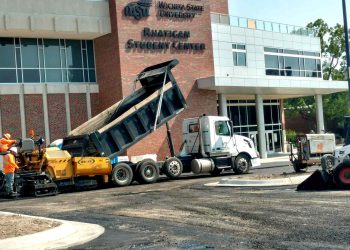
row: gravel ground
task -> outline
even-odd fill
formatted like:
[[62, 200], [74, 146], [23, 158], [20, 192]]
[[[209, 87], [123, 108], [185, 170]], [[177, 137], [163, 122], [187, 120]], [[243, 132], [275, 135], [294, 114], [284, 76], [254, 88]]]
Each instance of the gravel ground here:
[[21, 236], [35, 233], [50, 229], [60, 225], [60, 223], [54, 221], [42, 220], [37, 219], [19, 215], [6, 215], [0, 214], [0, 240], [8, 238]]
[[[122, 188], [114, 188], [76, 193], [61, 194], [57, 196], [37, 199], [28, 199], [0, 202], [0, 210], [83, 222], [100, 224], [107, 230], [98, 239], [73, 249], [260, 249], [350, 249], [348, 238], [350, 231], [350, 191], [302, 192], [295, 192], [295, 186], [268, 188], [257, 188], [207, 187], [203, 184], [217, 181], [223, 177], [235, 177], [227, 174], [220, 177], [184, 177], [176, 181], [163, 181], [150, 185], [134, 185]], [[255, 173], [273, 173], [276, 169], [265, 168], [260, 170], [254, 170], [248, 178], [253, 177]], [[276, 173], [288, 172], [290, 168], [283, 169], [279, 168]]]

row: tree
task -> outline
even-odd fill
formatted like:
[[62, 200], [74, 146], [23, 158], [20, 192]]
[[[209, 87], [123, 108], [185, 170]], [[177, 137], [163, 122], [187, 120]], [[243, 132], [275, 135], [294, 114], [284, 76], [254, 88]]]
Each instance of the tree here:
[[[323, 71], [323, 80], [345, 80], [346, 65], [345, 56], [345, 43], [343, 26], [337, 23], [334, 27], [330, 27], [321, 19], [317, 19], [316, 21], [308, 24], [307, 27], [314, 30], [316, 35], [320, 38], [321, 49], [321, 53], [324, 60], [322, 69]], [[326, 130], [340, 133], [340, 129], [342, 128], [345, 115], [350, 114], [350, 110], [348, 106], [348, 97], [346, 92], [342, 92], [323, 96], [324, 115]], [[289, 117], [294, 117], [298, 116], [304, 119], [309, 125], [309, 129], [316, 129], [315, 119], [316, 115], [315, 111], [316, 107], [315, 102], [315, 98], [311, 96], [285, 100], [286, 116]]]

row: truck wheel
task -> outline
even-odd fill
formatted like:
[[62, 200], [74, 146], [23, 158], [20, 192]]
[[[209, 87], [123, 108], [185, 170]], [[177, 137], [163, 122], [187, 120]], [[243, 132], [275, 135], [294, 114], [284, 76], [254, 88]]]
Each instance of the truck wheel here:
[[171, 157], [167, 159], [164, 164], [162, 170], [168, 178], [172, 179], [176, 179], [177, 178], [182, 174], [183, 168], [182, 162], [177, 158], [175, 157]]
[[124, 163], [118, 163], [113, 167], [111, 179], [112, 183], [117, 186], [128, 186], [132, 181], [133, 177], [133, 173], [131, 168], [128, 164]]
[[350, 187], [350, 162], [343, 162], [336, 167], [334, 171], [334, 181], [337, 187], [343, 189], [349, 189]]
[[303, 163], [298, 163], [294, 162], [293, 165], [293, 167], [296, 173], [298, 173], [302, 172], [302, 170], [307, 168], [307, 164]]
[[220, 169], [219, 169], [215, 167], [213, 171], [209, 173], [212, 175], [210, 176], [219, 176], [222, 172], [224, 170]]
[[153, 183], [157, 181], [159, 177], [159, 170], [156, 164], [153, 160], [149, 159], [147, 159], [142, 161], [138, 164], [137, 171], [136, 180], [140, 183], [146, 184]]
[[321, 159], [321, 162], [322, 170], [328, 173], [330, 173], [334, 166], [334, 159], [333, 155], [329, 155], [328, 154], [324, 155]]
[[234, 163], [233, 171], [237, 174], [244, 174], [249, 172], [251, 164], [249, 157], [244, 154], [240, 154], [242, 155], [238, 155], [235, 160]]

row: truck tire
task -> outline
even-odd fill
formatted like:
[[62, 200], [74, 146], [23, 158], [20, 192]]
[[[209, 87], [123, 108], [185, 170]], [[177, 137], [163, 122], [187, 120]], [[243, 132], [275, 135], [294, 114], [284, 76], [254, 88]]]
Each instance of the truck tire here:
[[325, 154], [327, 155], [322, 156], [321, 160], [321, 164], [322, 170], [328, 173], [330, 173], [334, 166], [334, 156], [329, 154]]
[[215, 167], [213, 171], [209, 173], [212, 175], [210, 176], [219, 176], [223, 171], [223, 169], [219, 169]]
[[350, 189], [350, 162], [348, 161], [344, 161], [346, 162], [341, 163], [335, 168], [334, 172], [334, 176], [333, 178], [334, 182], [338, 188], [343, 189]]
[[303, 163], [301, 163], [293, 162], [293, 167], [296, 173], [298, 173], [302, 172], [302, 170], [307, 168], [307, 164]]
[[133, 178], [133, 172], [131, 168], [128, 164], [124, 163], [119, 163], [114, 166], [112, 171], [111, 178], [112, 183], [116, 186], [127, 186], [132, 182]]
[[159, 170], [156, 164], [153, 160], [149, 159], [142, 160], [144, 161], [139, 162], [136, 172], [136, 180], [141, 184], [148, 184], [153, 183], [157, 181], [159, 177]]
[[176, 157], [169, 157], [165, 162], [162, 168], [162, 170], [167, 177], [171, 179], [175, 179], [179, 177], [182, 174], [183, 168], [182, 162]]
[[249, 157], [248, 156], [244, 154], [241, 154], [237, 156], [234, 162], [233, 171], [237, 174], [244, 174], [249, 172], [251, 166], [251, 162]]

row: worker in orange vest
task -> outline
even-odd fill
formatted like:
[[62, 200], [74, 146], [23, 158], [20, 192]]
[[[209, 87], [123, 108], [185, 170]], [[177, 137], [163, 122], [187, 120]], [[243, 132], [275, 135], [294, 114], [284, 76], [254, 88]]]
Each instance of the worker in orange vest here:
[[8, 151], [11, 146], [16, 143], [16, 140], [11, 140], [11, 134], [7, 133], [6, 133], [2, 136], [4, 137], [0, 139], [0, 152], [4, 152]]
[[17, 152], [17, 148], [16, 147], [12, 147], [9, 149], [10, 153], [6, 154], [3, 159], [4, 169], [6, 185], [6, 191], [8, 195], [12, 196], [18, 194], [15, 192], [13, 192], [14, 176], [15, 171], [19, 168], [15, 160], [15, 156]]

